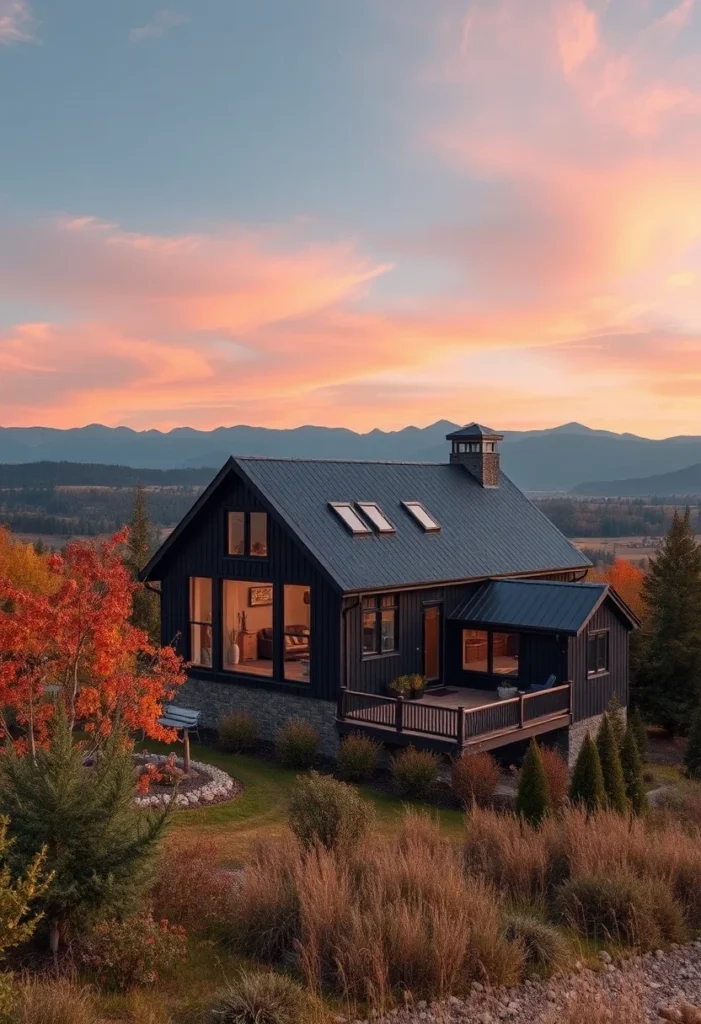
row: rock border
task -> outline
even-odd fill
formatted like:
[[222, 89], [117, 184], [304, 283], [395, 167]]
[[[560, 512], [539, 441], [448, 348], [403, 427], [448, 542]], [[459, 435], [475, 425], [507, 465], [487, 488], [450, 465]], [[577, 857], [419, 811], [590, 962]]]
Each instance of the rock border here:
[[[202, 784], [186, 793], [176, 795], [174, 803], [177, 809], [200, 808], [233, 799], [243, 791], [243, 784], [221, 769], [207, 763], [191, 760], [190, 767], [206, 778]], [[163, 807], [169, 804], [172, 798], [172, 793], [151, 794], [137, 796], [133, 802], [138, 808]], [[150, 763], [158, 765], [165, 763], [168, 755], [148, 754], [146, 755], [136, 755], [138, 764], [146, 764]], [[176, 761], [177, 767], [184, 769], [184, 761], [179, 757]]]

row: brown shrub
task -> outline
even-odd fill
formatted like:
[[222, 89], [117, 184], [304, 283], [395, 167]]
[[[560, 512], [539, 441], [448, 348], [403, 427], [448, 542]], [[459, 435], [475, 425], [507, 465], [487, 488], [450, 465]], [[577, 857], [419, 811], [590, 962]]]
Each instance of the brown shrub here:
[[199, 839], [192, 844], [168, 848], [160, 861], [155, 884], [151, 893], [155, 918], [164, 918], [191, 931], [202, 931], [213, 921], [220, 919], [229, 903], [234, 882], [231, 875], [223, 871], [219, 863], [216, 844], [204, 839]]
[[496, 791], [500, 778], [500, 769], [495, 759], [489, 752], [483, 751], [466, 752], [452, 761], [452, 787], [457, 797], [465, 807], [470, 807], [475, 802], [482, 805], [487, 803]]
[[20, 986], [13, 1006], [11, 1019], [14, 1024], [99, 1024], [102, 1019], [98, 1014], [89, 990], [77, 986], [64, 979], [54, 980], [38, 978], [27, 981]]
[[395, 836], [374, 836], [353, 850], [335, 851], [318, 844], [306, 850], [289, 838], [267, 847], [247, 870], [230, 912], [232, 934], [242, 952], [271, 961], [295, 958], [312, 992], [325, 988], [354, 1000], [364, 1000], [382, 1008], [406, 990], [428, 998], [467, 991], [472, 980], [485, 979], [496, 984], [518, 981], [523, 959], [520, 945], [509, 943], [502, 930], [500, 900], [487, 881], [465, 878], [460, 856], [440, 835], [426, 816], [408, 815]]
[[567, 799], [569, 788], [569, 771], [566, 761], [558, 751], [552, 748], [540, 747], [541, 759], [547, 778], [551, 804], [552, 808], [557, 809], [561, 808]]
[[410, 745], [392, 758], [390, 770], [395, 787], [400, 795], [420, 799], [427, 797], [437, 780], [440, 763], [440, 756], [430, 751], [418, 750]]
[[534, 828], [515, 815], [475, 807], [466, 817], [466, 836], [463, 850], [466, 868], [471, 873], [483, 877], [515, 902], [537, 900], [545, 897], [550, 889], [553, 866], [553, 839], [555, 826], [549, 818], [540, 828]]
[[681, 942], [687, 937], [682, 910], [666, 886], [659, 882], [619, 873], [571, 878], [560, 887], [556, 899], [556, 910], [561, 921], [581, 933], [585, 938], [597, 941], [611, 941], [642, 949], [653, 949], [667, 941]]

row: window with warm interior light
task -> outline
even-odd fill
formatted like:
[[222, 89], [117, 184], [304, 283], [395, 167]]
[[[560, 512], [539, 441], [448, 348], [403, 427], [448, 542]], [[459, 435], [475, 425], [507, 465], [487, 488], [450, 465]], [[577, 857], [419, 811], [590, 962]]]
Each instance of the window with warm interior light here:
[[469, 629], [463, 629], [463, 670], [485, 673], [489, 673], [489, 634], [485, 631]]
[[224, 580], [222, 586], [222, 657], [224, 670], [267, 676], [273, 676], [274, 660], [274, 590], [272, 585], [257, 583], [253, 581]]
[[494, 632], [492, 636], [492, 673], [499, 675], [518, 676], [519, 645], [520, 638], [518, 633], [500, 633]]
[[227, 554], [233, 556], [268, 557], [268, 516], [266, 512], [252, 511], [229, 511], [227, 519]]
[[189, 628], [190, 648], [189, 658], [193, 665], [210, 668], [212, 664], [212, 578], [190, 577], [189, 584]]
[[363, 652], [364, 656], [391, 653], [397, 650], [398, 638], [397, 622], [398, 618], [398, 607], [396, 594], [364, 597], [362, 601], [362, 620]]
[[283, 640], [284, 662], [284, 677], [286, 681], [308, 683], [310, 676], [311, 614], [311, 592], [309, 586], [284, 584], [284, 631]]

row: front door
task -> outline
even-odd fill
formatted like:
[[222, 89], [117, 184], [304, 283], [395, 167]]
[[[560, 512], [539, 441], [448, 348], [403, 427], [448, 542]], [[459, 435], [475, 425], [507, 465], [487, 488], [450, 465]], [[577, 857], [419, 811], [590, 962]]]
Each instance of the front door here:
[[440, 605], [431, 605], [424, 608], [423, 613], [423, 638], [424, 660], [424, 673], [427, 683], [435, 685], [441, 682], [441, 654], [442, 614]]

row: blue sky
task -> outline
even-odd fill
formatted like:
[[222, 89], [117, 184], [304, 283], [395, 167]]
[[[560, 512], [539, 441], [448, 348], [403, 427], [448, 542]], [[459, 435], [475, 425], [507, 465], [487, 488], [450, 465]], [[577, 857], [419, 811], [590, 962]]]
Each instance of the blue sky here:
[[701, 370], [701, 247], [701, 18], [695, 0], [204, 0], [164, 7], [141, 0], [101, 4], [80, 0], [0, 0], [0, 395], [4, 422], [66, 426], [93, 420], [138, 426], [329, 423], [368, 429], [449, 418], [528, 428], [570, 419], [657, 435], [696, 430]]

